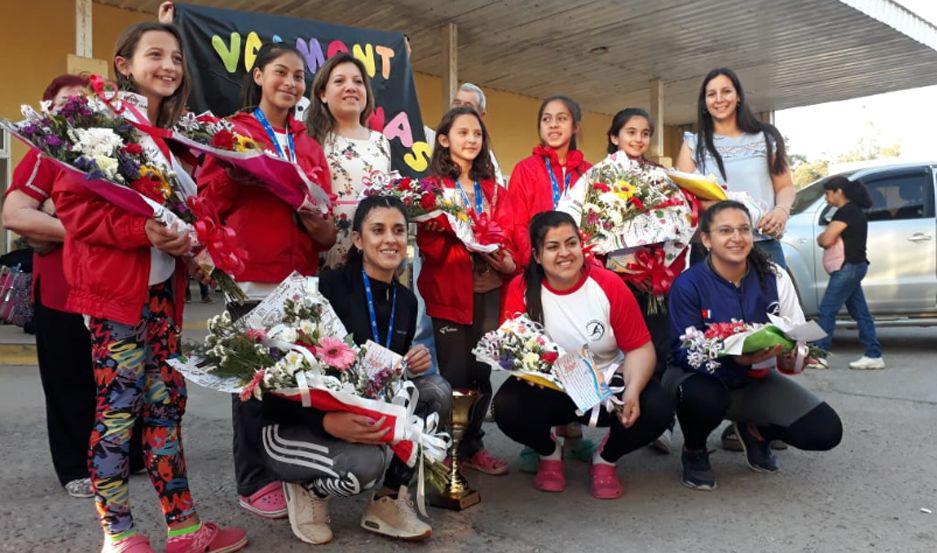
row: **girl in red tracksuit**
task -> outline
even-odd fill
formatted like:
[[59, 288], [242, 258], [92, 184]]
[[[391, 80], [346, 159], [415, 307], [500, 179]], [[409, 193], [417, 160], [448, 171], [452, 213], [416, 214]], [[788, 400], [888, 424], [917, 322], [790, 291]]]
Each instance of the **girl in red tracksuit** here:
[[[495, 329], [498, 325], [502, 281], [517, 269], [510, 249], [504, 247], [490, 254], [472, 254], [440, 218], [419, 225], [417, 242], [424, 259], [418, 284], [433, 323], [440, 372], [453, 387], [475, 389], [481, 394], [474, 407], [458, 453], [465, 466], [490, 474], [506, 474], [507, 462], [490, 456], [483, 444], [482, 423], [492, 397], [489, 366], [474, 360], [471, 350], [485, 332]], [[496, 184], [490, 159], [488, 133], [477, 112], [469, 107], [456, 107], [446, 113], [436, 131], [436, 142], [431, 163], [431, 173], [445, 188], [457, 190], [454, 197], [467, 209], [503, 222], [499, 205], [505, 191]]]
[[590, 168], [591, 164], [585, 161], [582, 152], [577, 149], [577, 137], [581, 128], [581, 109], [576, 102], [566, 96], [551, 96], [542, 102], [538, 114], [538, 125], [540, 144], [535, 147], [532, 155], [520, 161], [512, 171], [507, 193], [502, 207], [509, 222], [507, 229], [516, 256], [515, 260], [520, 270], [527, 266], [531, 253], [531, 246], [529, 242], [529, 224], [532, 217], [541, 212], [554, 210], [563, 192]]
[[[294, 271], [309, 276], [317, 274], [319, 253], [328, 250], [335, 241], [336, 231], [331, 221], [319, 215], [300, 214], [248, 175], [228, 168], [222, 163], [210, 157], [198, 173], [199, 194], [212, 200], [224, 224], [236, 231], [240, 246], [246, 250], [246, 268], [238, 277], [239, 284], [250, 300], [245, 304], [229, 304], [228, 309], [235, 317], [245, 314]], [[325, 156], [319, 143], [306, 132], [305, 126], [293, 117], [293, 109], [305, 92], [305, 65], [302, 57], [295, 47], [282, 43], [268, 43], [259, 48], [252, 72], [246, 75], [242, 93], [243, 110], [230, 118], [237, 132], [251, 137], [267, 149], [295, 162], [312, 177], [315, 169], [322, 171], [315, 179], [328, 194], [331, 181]], [[281, 485], [266, 469], [261, 446], [262, 411], [259, 400], [243, 402], [235, 395], [233, 399], [234, 457], [240, 506], [255, 514], [270, 518], [287, 516], [286, 504]]]
[[[63, 171], [53, 190], [53, 199], [66, 232], [64, 246], [64, 273], [69, 286], [66, 310], [83, 314], [91, 335], [93, 366], [97, 398], [95, 420], [89, 445], [89, 474], [104, 535], [103, 553], [153, 553], [147, 538], [137, 532], [130, 512], [128, 450], [135, 423], [141, 417], [146, 468], [158, 495], [168, 529], [167, 553], [237, 551], [247, 544], [245, 531], [235, 528], [223, 529], [212, 523], [199, 521], [189, 490], [181, 439], [181, 421], [187, 398], [184, 378], [165, 362], [178, 354], [188, 267], [180, 258], [192, 248], [187, 232], [178, 233], [149, 218], [128, 213], [87, 190], [73, 171]], [[173, 25], [141, 23], [126, 29], [118, 40], [113, 68], [122, 89], [123, 115], [136, 122], [168, 128], [184, 109], [189, 88], [180, 33]], [[174, 170], [181, 183], [195, 189], [184, 169], [172, 156], [164, 156], [158, 138], [147, 137], [141, 142], [146, 152]]]

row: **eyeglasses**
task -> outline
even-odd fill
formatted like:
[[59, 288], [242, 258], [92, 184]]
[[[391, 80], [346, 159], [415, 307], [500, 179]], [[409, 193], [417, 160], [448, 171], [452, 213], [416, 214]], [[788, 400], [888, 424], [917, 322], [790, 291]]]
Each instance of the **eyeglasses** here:
[[738, 232], [741, 237], [752, 236], [753, 232], [751, 225], [743, 225], [738, 227], [725, 226], [721, 226], [714, 229], [710, 232], [716, 234], [721, 237], [725, 238], [729, 238], [733, 236]]

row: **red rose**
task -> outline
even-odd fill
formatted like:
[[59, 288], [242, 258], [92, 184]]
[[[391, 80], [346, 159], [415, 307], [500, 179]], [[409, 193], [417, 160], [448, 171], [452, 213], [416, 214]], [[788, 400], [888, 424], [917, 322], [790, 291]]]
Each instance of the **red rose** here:
[[644, 206], [643, 202], [636, 197], [631, 197], [629, 201], [634, 205], [636, 209], [640, 210], [644, 210]]
[[420, 205], [424, 210], [428, 211], [432, 211], [436, 206], [436, 198], [431, 194], [425, 194], [420, 200]]
[[409, 191], [412, 189], [411, 184], [411, 177], [406, 177], [398, 183], [397, 190], [404, 191]]
[[553, 351], [549, 351], [542, 354], [542, 359], [546, 362], [551, 364], [555, 362], [558, 358], [558, 353]]
[[609, 186], [605, 184], [600, 182], [597, 182], [593, 184], [594, 188], [600, 191], [601, 192], [609, 192], [610, 190]]
[[213, 135], [211, 140], [210, 145], [224, 150], [233, 150], [235, 141], [233, 133], [227, 130], [221, 130]]
[[138, 143], [129, 143], [124, 146], [124, 150], [131, 155], [140, 155], [143, 151], [143, 147]]
[[165, 201], [160, 186], [161, 184], [159, 180], [151, 177], [141, 177], [131, 183], [130, 187], [143, 195], [161, 204]]

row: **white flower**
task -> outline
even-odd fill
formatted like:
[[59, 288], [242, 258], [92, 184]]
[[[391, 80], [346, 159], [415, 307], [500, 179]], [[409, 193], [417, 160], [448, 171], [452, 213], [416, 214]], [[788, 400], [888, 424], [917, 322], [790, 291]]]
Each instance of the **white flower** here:
[[92, 158], [96, 158], [99, 156], [112, 156], [119, 147], [123, 145], [123, 141], [112, 129], [106, 128], [91, 128], [87, 129], [68, 129], [69, 137], [73, 140], [75, 149]]
[[273, 337], [274, 339], [293, 344], [297, 339], [297, 333], [295, 329], [291, 327], [282, 327], [277, 331]]
[[527, 352], [522, 359], [523, 364], [531, 370], [536, 370], [540, 357], [535, 353], [531, 352]]
[[293, 374], [302, 368], [305, 359], [303, 355], [295, 351], [290, 351], [282, 360], [289, 374]]
[[315, 334], [317, 327], [315, 324], [308, 320], [302, 320], [299, 325], [300, 331], [307, 336], [311, 337]]
[[118, 182], [123, 182], [123, 178], [118, 171], [118, 160], [112, 157], [101, 155], [95, 155], [93, 158], [98, 167], [108, 179], [117, 181]]

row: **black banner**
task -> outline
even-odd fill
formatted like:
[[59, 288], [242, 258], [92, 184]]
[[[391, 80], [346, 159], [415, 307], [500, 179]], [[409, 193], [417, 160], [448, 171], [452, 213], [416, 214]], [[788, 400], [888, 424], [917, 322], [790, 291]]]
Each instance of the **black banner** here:
[[[416, 175], [427, 169], [431, 149], [426, 142], [410, 64], [406, 51], [404, 36], [400, 33], [371, 30], [287, 17], [182, 4], [176, 4], [175, 21], [184, 36], [184, 52], [193, 77], [190, 109], [198, 113], [209, 109], [217, 115], [229, 115], [239, 109], [238, 100], [243, 76], [253, 65], [257, 50], [266, 41], [284, 42], [295, 45], [304, 56], [307, 66], [307, 96], [315, 73], [328, 58], [340, 52], [348, 52], [363, 62], [371, 80], [376, 102], [376, 123], [371, 126], [382, 131], [391, 144], [393, 166], [403, 174]], [[306, 98], [297, 109], [309, 106]]]

